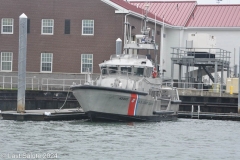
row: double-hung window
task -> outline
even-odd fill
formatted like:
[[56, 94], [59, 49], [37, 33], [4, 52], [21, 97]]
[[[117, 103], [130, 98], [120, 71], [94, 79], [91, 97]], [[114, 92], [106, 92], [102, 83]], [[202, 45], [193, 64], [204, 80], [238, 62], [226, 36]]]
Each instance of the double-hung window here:
[[10, 71], [11, 73], [12, 69], [12, 61], [13, 57], [12, 59], [13, 53], [11, 52], [1, 52], [1, 71]]
[[42, 21], [41, 34], [46, 35], [53, 35], [54, 33], [54, 20], [52, 19], [42, 19]]
[[13, 34], [13, 28], [14, 20], [11, 18], [2, 18], [1, 25], [2, 23], [1, 28], [1, 33], [4, 34]]
[[52, 65], [53, 57], [53, 53], [41, 53], [41, 72], [45, 72], [52, 73]]
[[82, 35], [94, 35], [94, 20], [82, 20]]
[[93, 54], [81, 54], [81, 73], [92, 72], [93, 70]]

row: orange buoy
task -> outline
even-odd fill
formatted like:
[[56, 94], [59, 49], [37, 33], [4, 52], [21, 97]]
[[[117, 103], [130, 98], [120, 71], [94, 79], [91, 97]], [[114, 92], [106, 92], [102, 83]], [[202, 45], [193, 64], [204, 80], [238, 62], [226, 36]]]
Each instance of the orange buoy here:
[[152, 73], [152, 77], [155, 78], [157, 77], [157, 71], [155, 67], [154, 68]]

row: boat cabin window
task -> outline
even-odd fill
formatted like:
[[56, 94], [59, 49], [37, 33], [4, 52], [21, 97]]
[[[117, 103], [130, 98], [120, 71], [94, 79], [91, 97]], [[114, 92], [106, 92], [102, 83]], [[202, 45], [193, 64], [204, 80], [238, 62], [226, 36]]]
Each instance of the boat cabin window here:
[[106, 75], [107, 73], [107, 67], [101, 67], [101, 69], [102, 75]]
[[108, 71], [109, 69], [109, 74], [116, 74], [118, 70], [118, 67], [109, 67]]
[[146, 68], [145, 76], [147, 77], [151, 77], [152, 75], [153, 68], [151, 67], [147, 67], [149, 68]]
[[144, 74], [144, 68], [138, 68], [134, 67], [133, 70], [134, 68], [134, 75], [143, 76]]
[[131, 74], [131, 72], [132, 68], [130, 67], [121, 67], [121, 74], [128, 74], [126, 73]]

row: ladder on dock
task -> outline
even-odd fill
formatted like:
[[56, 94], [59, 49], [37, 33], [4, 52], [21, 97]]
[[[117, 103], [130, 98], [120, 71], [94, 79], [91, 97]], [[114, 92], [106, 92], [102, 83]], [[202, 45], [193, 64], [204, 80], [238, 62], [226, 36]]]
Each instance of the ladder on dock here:
[[194, 112], [194, 105], [192, 105], [191, 117], [192, 119], [195, 118], [199, 119], [200, 109], [200, 105], [198, 105], [198, 109], [197, 112]]

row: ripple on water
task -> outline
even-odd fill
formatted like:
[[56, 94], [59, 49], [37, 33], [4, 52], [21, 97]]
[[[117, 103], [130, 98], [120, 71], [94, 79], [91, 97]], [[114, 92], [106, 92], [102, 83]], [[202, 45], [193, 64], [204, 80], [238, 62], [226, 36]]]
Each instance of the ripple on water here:
[[0, 154], [7, 153], [13, 154], [22, 153], [33, 153], [37, 154], [48, 153], [57, 153], [60, 159], [121, 159], [168, 159], [172, 160], [179, 159], [210, 159], [223, 159], [227, 160], [232, 159], [238, 159], [240, 156], [240, 142], [239, 138], [240, 132], [240, 123], [231, 121], [198, 120], [186, 119], [180, 119], [175, 122], [143, 123], [95, 123], [83, 121], [38, 122], [26, 122], [8, 121], [0, 120], [0, 127], [1, 130], [0, 135]]

